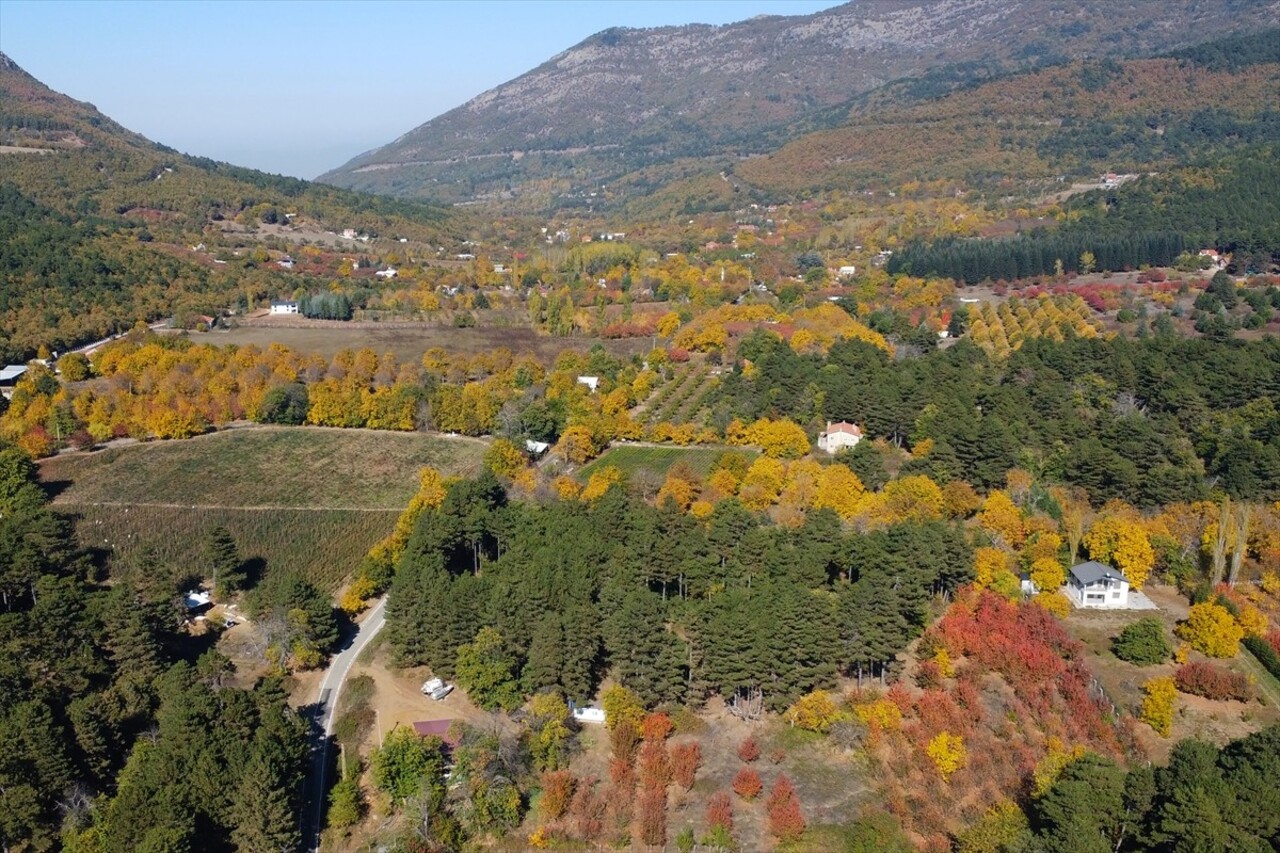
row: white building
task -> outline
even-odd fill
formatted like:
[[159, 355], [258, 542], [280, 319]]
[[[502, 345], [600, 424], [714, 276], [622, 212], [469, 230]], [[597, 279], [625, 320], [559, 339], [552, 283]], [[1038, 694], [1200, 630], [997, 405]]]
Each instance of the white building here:
[[596, 392], [599, 382], [599, 377], [593, 376], [577, 376], [577, 382], [586, 386], [593, 392]]
[[1072, 566], [1069, 573], [1065, 590], [1067, 596], [1078, 608], [1129, 609], [1129, 582], [1122, 572], [1111, 566], [1094, 561]]
[[274, 315], [296, 314], [300, 313], [300, 307], [298, 301], [273, 301], [270, 306], [269, 314]]
[[373, 275], [387, 280], [395, 278], [398, 274], [397, 270], [393, 268], [387, 268], [387, 269], [376, 271]]
[[574, 707], [572, 713], [574, 719], [579, 722], [598, 724], [604, 724], [606, 720], [606, 713], [602, 708], [588, 707], [582, 708]]
[[826, 429], [819, 436], [817, 444], [820, 449], [830, 454], [834, 454], [843, 448], [853, 448], [862, 440], [863, 434], [861, 430], [857, 425], [842, 421], [837, 423], [828, 422]]

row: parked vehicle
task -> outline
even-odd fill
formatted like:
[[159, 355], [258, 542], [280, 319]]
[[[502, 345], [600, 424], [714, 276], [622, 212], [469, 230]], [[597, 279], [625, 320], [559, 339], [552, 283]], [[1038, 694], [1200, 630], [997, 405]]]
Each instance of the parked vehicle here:
[[443, 699], [453, 691], [454, 686], [446, 683], [441, 678], [432, 678], [422, 684], [421, 692], [434, 700], [439, 701]]

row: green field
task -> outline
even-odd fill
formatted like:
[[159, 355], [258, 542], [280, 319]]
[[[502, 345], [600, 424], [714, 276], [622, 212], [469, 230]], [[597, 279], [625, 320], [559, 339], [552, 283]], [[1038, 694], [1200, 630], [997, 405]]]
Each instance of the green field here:
[[391, 531], [399, 513], [417, 489], [417, 472], [428, 464], [450, 474], [478, 473], [486, 446], [478, 441], [416, 434], [334, 429], [274, 427], [231, 430], [187, 440], [121, 446], [86, 454], [70, 454], [43, 461], [40, 478], [54, 496], [55, 507], [73, 517], [81, 544], [126, 560], [149, 548], [165, 563], [191, 565], [195, 548], [210, 525], [227, 526], [245, 558], [262, 560], [268, 570], [296, 570], [324, 589], [336, 589], [374, 543]]
[[683, 462], [699, 475], [704, 476], [708, 473], [718, 457], [727, 451], [739, 454], [753, 460], [759, 455], [758, 451], [740, 447], [693, 447], [620, 445], [612, 448], [578, 472], [578, 476], [585, 481], [594, 472], [606, 466], [616, 467], [629, 477], [643, 470], [662, 477], [678, 462]]

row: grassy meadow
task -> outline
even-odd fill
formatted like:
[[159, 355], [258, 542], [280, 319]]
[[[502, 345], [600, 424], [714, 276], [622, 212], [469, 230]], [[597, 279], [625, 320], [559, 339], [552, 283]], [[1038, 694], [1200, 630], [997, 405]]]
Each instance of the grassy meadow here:
[[612, 448], [578, 472], [578, 476], [585, 481], [594, 472], [606, 466], [616, 467], [629, 477], [642, 470], [663, 478], [671, 468], [679, 462], [683, 462], [699, 475], [704, 476], [710, 471], [717, 458], [726, 451], [735, 453], [753, 460], [759, 455], [757, 451], [745, 448], [649, 446], [621, 445]]
[[428, 464], [452, 475], [478, 473], [486, 445], [477, 441], [416, 434], [298, 427], [272, 427], [230, 430], [186, 440], [118, 446], [91, 453], [61, 455], [40, 464], [41, 478], [59, 510], [74, 518], [78, 539], [84, 546], [108, 552], [114, 560], [127, 561], [149, 548], [164, 564], [191, 565], [196, 545], [211, 525], [226, 526], [246, 559], [260, 560], [267, 570], [295, 570], [325, 589], [335, 590], [373, 544], [388, 533], [417, 488], [417, 472]]

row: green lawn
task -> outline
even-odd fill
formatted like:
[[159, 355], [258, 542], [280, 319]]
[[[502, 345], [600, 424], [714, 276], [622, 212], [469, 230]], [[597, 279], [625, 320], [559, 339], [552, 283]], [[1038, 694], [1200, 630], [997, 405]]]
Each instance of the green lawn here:
[[643, 469], [659, 476], [665, 476], [669, 469], [677, 463], [682, 461], [698, 474], [704, 476], [708, 473], [718, 457], [727, 451], [741, 455], [752, 461], [759, 455], [758, 451], [745, 448], [707, 447], [683, 447], [667, 446], [657, 447], [621, 445], [612, 448], [578, 472], [578, 476], [584, 480], [602, 467], [613, 466], [630, 476]]
[[197, 549], [209, 527], [221, 524], [231, 532], [243, 557], [262, 561], [268, 571], [293, 570], [325, 589], [334, 591], [358, 565], [369, 548], [392, 530], [398, 515], [416, 491], [418, 470], [430, 464], [448, 475], [478, 473], [486, 446], [482, 442], [418, 434], [294, 427], [234, 429], [186, 440], [121, 446], [87, 454], [69, 454], [44, 461], [40, 466], [42, 481], [54, 495], [55, 508], [73, 518], [80, 543], [124, 562], [147, 551], [162, 563], [199, 571]]

